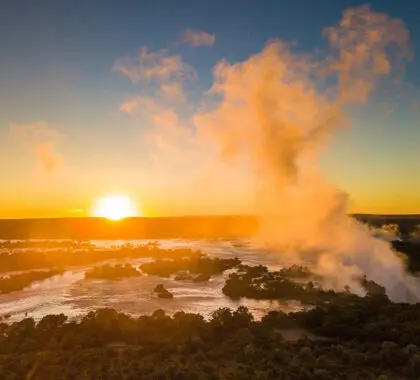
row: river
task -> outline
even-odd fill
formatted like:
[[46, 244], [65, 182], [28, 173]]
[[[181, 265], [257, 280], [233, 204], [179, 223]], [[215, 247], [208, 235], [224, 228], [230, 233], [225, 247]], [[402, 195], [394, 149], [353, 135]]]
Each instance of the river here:
[[[149, 314], [158, 309], [163, 309], [169, 314], [181, 311], [199, 313], [206, 317], [210, 316], [211, 312], [222, 307], [236, 308], [242, 305], [248, 307], [257, 319], [270, 310], [292, 311], [302, 309], [301, 303], [294, 301], [266, 301], [245, 299], [234, 301], [223, 295], [222, 290], [228, 271], [219, 276], [213, 276], [208, 282], [196, 283], [144, 275], [140, 277], [126, 278], [118, 281], [98, 280], [84, 280], [84, 273], [93, 266], [67, 268], [64, 274], [55, 276], [33, 284], [24, 290], [0, 295], [0, 316], [10, 315], [9, 321], [19, 320], [27, 316], [38, 320], [45, 315], [63, 313], [72, 318], [76, 318], [98, 308], [109, 307], [134, 316]], [[160, 248], [184, 248], [199, 249], [210, 256], [221, 257], [238, 257], [243, 263], [252, 265], [263, 264], [274, 270], [293, 263], [284, 261], [281, 256], [271, 254], [249, 240], [205, 240], [172, 239], [158, 241]], [[139, 244], [147, 244], [149, 240], [121, 241], [91, 241], [99, 248], [108, 248], [126, 243]], [[152, 292], [156, 284], [162, 284], [174, 295], [174, 299], [160, 299]], [[135, 266], [149, 259], [123, 260]]]

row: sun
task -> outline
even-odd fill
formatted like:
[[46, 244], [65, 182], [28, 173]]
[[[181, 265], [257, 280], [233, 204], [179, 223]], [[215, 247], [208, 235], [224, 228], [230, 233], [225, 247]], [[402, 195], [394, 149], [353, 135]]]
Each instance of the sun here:
[[93, 216], [98, 217], [103, 217], [112, 220], [120, 220], [127, 217], [132, 217], [139, 216], [139, 210], [135, 203], [133, 202], [131, 198], [125, 195], [112, 195], [103, 197], [97, 199], [93, 208]]

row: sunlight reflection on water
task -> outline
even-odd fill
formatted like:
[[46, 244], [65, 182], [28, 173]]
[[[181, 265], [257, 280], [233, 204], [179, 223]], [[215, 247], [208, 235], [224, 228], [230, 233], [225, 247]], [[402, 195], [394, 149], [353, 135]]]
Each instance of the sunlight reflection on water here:
[[[11, 315], [10, 321], [22, 319], [25, 315], [38, 319], [48, 314], [64, 313], [72, 318], [102, 307], [111, 307], [119, 311], [137, 316], [143, 314], [148, 314], [157, 309], [163, 309], [169, 314], [182, 310], [209, 316], [211, 312], [221, 307], [228, 307], [234, 309], [241, 305], [248, 307], [255, 317], [259, 318], [270, 310], [281, 309], [285, 311], [297, 310], [301, 308], [300, 303], [295, 301], [267, 301], [243, 299], [239, 301], [234, 301], [223, 295], [221, 290], [224, 284], [224, 280], [227, 274], [212, 277], [209, 282], [201, 283], [195, 283], [145, 275], [137, 278], [126, 278], [119, 281], [93, 280], [84, 280], [84, 274], [91, 266], [70, 268], [63, 275], [59, 275], [34, 284], [24, 290], [0, 295], [0, 315]], [[243, 240], [200, 240], [173, 239], [169, 240], [158, 240], [159, 246], [163, 248], [184, 248], [199, 249], [212, 256], [223, 257], [238, 257], [246, 264], [254, 265], [261, 264], [266, 265], [271, 269], [277, 269], [290, 263], [280, 262], [281, 257], [271, 255], [249, 241]], [[150, 242], [146, 240], [125, 241], [91, 241], [96, 246], [102, 248], [108, 248], [129, 242], [135, 245]], [[153, 292], [154, 287], [161, 283], [174, 294], [174, 299], [160, 299]], [[124, 260], [135, 265], [145, 261], [145, 259]]]

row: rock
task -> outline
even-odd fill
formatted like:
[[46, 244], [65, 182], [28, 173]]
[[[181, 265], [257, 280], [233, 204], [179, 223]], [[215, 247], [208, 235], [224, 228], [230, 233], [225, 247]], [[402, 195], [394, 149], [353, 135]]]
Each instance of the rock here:
[[206, 282], [210, 280], [211, 276], [206, 274], [199, 274], [199, 275], [194, 278], [193, 277], [193, 282]]
[[164, 284], [159, 284], [154, 288], [153, 292], [158, 293], [164, 292], [167, 291], [163, 285]]
[[173, 294], [166, 290], [165, 291], [165, 292], [158, 293], [158, 297], [161, 298], [172, 299], [174, 297]]
[[171, 299], [173, 298], [173, 294], [168, 291], [163, 285], [164, 284], [159, 284], [154, 288], [154, 292], [157, 293], [158, 293], [158, 297], [161, 298]]
[[190, 274], [186, 273], [180, 273], [173, 278], [177, 281], [181, 281], [192, 280], [193, 278]]

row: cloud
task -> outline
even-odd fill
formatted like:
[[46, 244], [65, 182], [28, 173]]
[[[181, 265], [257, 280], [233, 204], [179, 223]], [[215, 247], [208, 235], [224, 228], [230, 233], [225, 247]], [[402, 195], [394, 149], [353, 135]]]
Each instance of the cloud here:
[[411, 107], [412, 112], [415, 114], [419, 113], [420, 111], [420, 102], [416, 101], [414, 102], [412, 102]]
[[401, 68], [406, 60], [411, 59], [412, 55], [409, 43], [409, 33], [400, 19], [392, 19], [385, 13], [372, 12], [368, 6], [363, 6], [346, 10], [340, 22], [337, 26], [326, 28], [324, 34], [336, 54], [331, 60], [329, 70], [337, 74], [340, 94], [342, 101], [350, 101], [362, 103], [366, 102], [369, 94], [375, 89], [378, 78], [391, 74], [393, 70]]
[[168, 55], [168, 50], [161, 50], [154, 52], [149, 52], [147, 46], [143, 46], [136, 58], [120, 58], [116, 60], [113, 66], [113, 70], [129, 78], [132, 83], [136, 84], [142, 81], [147, 83], [153, 81], [157, 83], [165, 83], [171, 80], [179, 80], [187, 77], [196, 78], [197, 74], [194, 68], [190, 65], [184, 62], [179, 55]]
[[136, 97], [132, 97], [123, 102], [120, 106], [120, 111], [122, 111], [132, 115], [133, 114], [135, 113], [138, 107], [139, 103]]
[[[195, 115], [188, 116], [188, 104], [171, 104], [170, 99], [178, 99], [179, 87], [171, 85], [180, 80], [179, 70], [182, 65], [168, 65], [161, 63], [168, 54], [164, 51], [150, 53], [144, 50], [138, 59], [148, 68], [153, 62], [159, 67], [150, 69], [153, 75], [145, 75], [140, 67], [133, 78], [150, 77], [158, 79], [160, 86], [154, 96], [139, 96], [129, 99], [121, 105], [120, 109], [139, 118], [146, 141], [152, 148], [157, 169], [161, 169], [167, 177], [170, 172], [181, 183], [186, 194], [208, 194], [218, 188], [223, 199], [229, 197], [229, 190], [241, 188], [232, 169], [235, 164], [251, 177], [250, 191], [254, 193], [257, 212], [261, 217], [258, 239], [270, 249], [280, 255], [291, 254], [296, 261], [303, 260], [310, 254], [315, 261], [317, 273], [323, 276], [326, 285], [338, 289], [349, 285], [354, 292], [364, 293], [356, 277], [364, 275], [386, 288], [388, 295], [394, 300], [410, 300], [410, 292], [418, 295], [418, 287], [405, 272], [404, 264], [395, 254], [387, 242], [373, 238], [370, 229], [347, 216], [348, 198], [345, 193], [328, 182], [322, 175], [319, 162], [326, 145], [336, 131], [348, 124], [348, 107], [365, 103], [381, 79], [394, 73], [395, 64], [400, 64], [409, 56], [408, 33], [401, 21], [391, 19], [386, 15], [370, 11], [366, 6], [345, 11], [341, 23], [324, 31], [331, 49], [327, 56], [295, 54], [291, 46], [278, 40], [269, 42], [263, 50], [244, 61], [231, 64], [225, 61], [219, 62], [214, 69], [214, 83]], [[212, 160], [215, 149], [224, 158], [232, 159], [227, 166], [226, 160]], [[200, 191], [193, 184], [192, 178], [202, 178]], [[145, 132], [143, 128], [147, 124], [151, 127]]]
[[55, 172], [62, 162], [62, 156], [56, 152], [56, 148], [57, 144], [62, 137], [61, 133], [49, 127], [46, 122], [40, 121], [28, 124], [14, 124], [10, 125], [9, 130], [11, 136], [16, 143], [23, 149], [31, 151], [36, 158], [39, 166], [48, 173], [52, 173]]
[[143, 120], [147, 120], [152, 124], [152, 128], [147, 130], [142, 131], [144, 137], [156, 148], [160, 151], [172, 152], [176, 151], [185, 143], [191, 143], [191, 130], [186, 127], [184, 122], [175, 108], [162, 103], [159, 99], [151, 97], [137, 96], [126, 100], [120, 107], [121, 110], [131, 115], [135, 115]]
[[160, 94], [163, 99], [173, 102], [184, 102], [185, 100], [185, 96], [183, 87], [181, 83], [177, 82], [172, 82], [170, 83], [166, 83], [161, 85], [160, 88]]
[[56, 153], [55, 148], [55, 142], [49, 141], [38, 143], [35, 147], [35, 151], [36, 155], [40, 161], [47, 172], [51, 173], [55, 171], [61, 162], [61, 157]]
[[204, 46], [213, 46], [215, 42], [216, 39], [215, 34], [210, 34], [203, 31], [191, 29], [186, 29], [188, 30], [185, 30], [182, 36], [182, 41], [186, 44], [187, 44], [191, 45], [195, 47]]
[[378, 101], [378, 108], [377, 106], [380, 115], [383, 116], [384, 119], [387, 119], [391, 117], [398, 107], [398, 104], [394, 103], [387, 102], [383, 102], [379, 103]]
[[132, 115], [144, 115], [145, 112], [150, 113], [156, 110], [158, 106], [157, 98], [149, 97], [140, 95], [138, 96], [134, 96], [129, 98], [120, 105], [120, 111], [122, 111]]
[[386, 14], [373, 12], [367, 6], [346, 10], [339, 25], [326, 29], [324, 33], [330, 43], [331, 53], [325, 58], [303, 56], [294, 52], [290, 46], [278, 40], [269, 42], [263, 50], [244, 61], [231, 64], [225, 61], [218, 62], [214, 70], [214, 82], [209, 94], [218, 96], [220, 101], [215, 107], [204, 107], [193, 117], [201, 140], [205, 144], [214, 143], [223, 158], [244, 160], [255, 177], [257, 190], [255, 195], [260, 221], [259, 240], [275, 252], [291, 254], [296, 261], [304, 260], [309, 253], [316, 262], [315, 271], [326, 279], [328, 285], [341, 290], [348, 284], [354, 292], [364, 292], [356, 278], [363, 275], [385, 287], [390, 299], [407, 301], [412, 297], [418, 298], [419, 286], [405, 271], [404, 263], [397, 257], [387, 242], [373, 238], [368, 228], [346, 214], [348, 203], [347, 195], [327, 181], [320, 171], [319, 160], [332, 135], [346, 124], [348, 107], [365, 103], [381, 79], [394, 73], [394, 67], [404, 63], [409, 54], [408, 31], [400, 20], [390, 19]]

